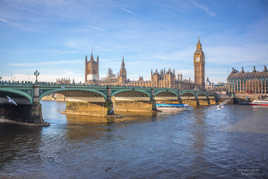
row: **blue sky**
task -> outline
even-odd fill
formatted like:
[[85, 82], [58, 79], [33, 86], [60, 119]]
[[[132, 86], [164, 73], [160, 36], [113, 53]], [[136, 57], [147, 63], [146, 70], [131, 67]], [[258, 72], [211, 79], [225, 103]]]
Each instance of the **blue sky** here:
[[243, 65], [246, 70], [252, 70], [254, 64], [258, 70], [262, 70], [264, 65], [268, 65], [268, 38], [267, 34], [268, 24], [268, 2], [264, 0], [228, 0], [224, 1], [216, 0], [128, 0], [0, 0], [0, 74], [4, 79], [25, 80], [32, 80], [35, 69], [41, 71], [40, 79], [44, 81], [55, 81], [56, 78], [63, 77], [73, 78], [77, 81], [84, 81], [84, 55], [90, 55], [90, 49], [93, 49], [94, 55], [100, 55], [100, 77], [106, 76], [108, 67], [112, 68], [115, 73], [119, 72], [122, 56], [124, 56], [129, 79], [137, 79], [141, 74], [146, 79], [150, 79], [150, 69], [175, 68], [177, 73], [182, 73], [185, 78], [193, 78], [193, 55], [199, 35], [206, 58], [206, 76], [216, 82], [225, 81], [233, 66], [240, 69]]

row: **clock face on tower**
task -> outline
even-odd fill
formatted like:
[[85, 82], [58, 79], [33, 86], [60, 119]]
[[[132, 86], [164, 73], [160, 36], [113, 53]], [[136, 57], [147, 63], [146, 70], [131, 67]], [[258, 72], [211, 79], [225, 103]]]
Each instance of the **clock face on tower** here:
[[195, 60], [196, 62], [200, 62], [200, 56], [197, 56]]

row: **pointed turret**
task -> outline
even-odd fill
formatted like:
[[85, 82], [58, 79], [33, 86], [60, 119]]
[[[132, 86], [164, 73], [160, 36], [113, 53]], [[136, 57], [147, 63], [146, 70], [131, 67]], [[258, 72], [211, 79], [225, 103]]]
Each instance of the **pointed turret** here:
[[86, 55], [85, 57], [85, 84], [87, 81], [87, 70], [88, 72], [87, 68], [88, 60]]
[[91, 52], [90, 61], [94, 61], [93, 51], [91, 49]]
[[119, 82], [121, 85], [126, 83], [127, 81], [127, 74], [124, 61], [124, 56], [123, 56], [121, 64], [120, 72], [119, 77]]
[[125, 56], [122, 57], [121, 68], [125, 68], [124, 57]]
[[256, 67], [254, 66], [253, 68], [253, 72], [256, 72]]
[[89, 62], [86, 56], [86, 64], [85, 75], [86, 83], [89, 83], [96, 84], [99, 79], [99, 57], [97, 57], [97, 61], [95, 61], [93, 54], [92, 48], [91, 51], [90, 59]]
[[267, 67], [268, 66], [264, 65], [264, 72], [268, 72]]
[[164, 75], [163, 69], [161, 69], [160, 72], [160, 76], [163, 77]]
[[200, 41], [200, 37], [198, 40], [198, 42], [196, 48], [198, 49], [202, 49], [202, 45]]
[[244, 67], [242, 66], [241, 72], [244, 73]]
[[232, 69], [232, 73], [237, 73], [238, 72], [233, 66]]

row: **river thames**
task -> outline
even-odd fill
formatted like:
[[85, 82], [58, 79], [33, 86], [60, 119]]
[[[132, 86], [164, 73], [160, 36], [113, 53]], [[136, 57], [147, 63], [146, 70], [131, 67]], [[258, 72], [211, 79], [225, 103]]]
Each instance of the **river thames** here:
[[268, 178], [268, 108], [254, 108], [250, 106], [227, 105], [221, 110], [216, 110], [216, 106], [202, 107], [193, 110], [170, 115], [158, 115], [154, 117], [126, 117], [129, 121], [114, 123], [92, 123], [88, 117], [67, 117], [59, 112], [63, 112], [66, 104], [57, 102], [42, 102], [44, 120], [50, 123], [50, 127], [42, 128], [19, 126], [8, 124], [0, 124], [0, 177], [21, 178], [135, 178], [257, 178]]

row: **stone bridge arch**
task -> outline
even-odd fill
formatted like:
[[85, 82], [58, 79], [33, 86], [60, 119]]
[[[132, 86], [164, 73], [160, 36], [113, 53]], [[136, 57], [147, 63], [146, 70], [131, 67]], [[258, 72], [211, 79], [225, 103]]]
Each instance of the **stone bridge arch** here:
[[180, 93], [180, 97], [183, 104], [187, 104], [193, 106], [199, 106], [199, 103], [198, 98], [196, 92], [197, 91], [191, 90], [182, 90]]
[[179, 98], [179, 93], [177, 89], [156, 89], [158, 90], [154, 90], [153, 97], [154, 95], [154, 101], [155, 99], [156, 103], [173, 103], [178, 104], [176, 103], [181, 103], [181, 100]]
[[210, 102], [210, 104], [217, 104], [218, 102], [218, 98], [219, 100], [218, 95], [218, 94], [214, 92], [209, 92], [208, 94], [208, 98]]
[[[150, 97], [152, 96], [150, 92], [149, 94], [149, 92], [145, 90], [132, 88], [133, 89], [120, 89], [113, 92], [112, 92], [111, 96], [113, 97], [114, 95], [114, 97], [120, 94], [128, 94], [132, 95], [136, 93], [136, 94], [140, 94], [138, 95], [145, 97], [143, 96]], [[132, 96], [130, 97], [134, 97], [136, 96]]]
[[40, 100], [45, 96], [47, 96], [55, 93], [66, 92], [73, 92], [71, 91], [78, 92], [87, 92], [91, 93], [95, 94], [94, 93], [98, 95], [103, 97], [105, 101], [107, 99], [107, 95], [104, 93], [95, 89], [87, 89], [71, 88], [59, 88], [57, 89], [53, 89], [44, 91], [43, 89], [40, 89], [40, 93], [39, 100]]
[[198, 91], [197, 90], [196, 95], [198, 99], [199, 105], [209, 105], [210, 103], [208, 96], [208, 95], [207, 91]]
[[208, 92], [204, 91], [197, 91], [196, 94], [198, 96], [208, 96]]
[[33, 99], [31, 95], [26, 92], [22, 91], [23, 90], [18, 90], [10, 88], [0, 88], [0, 92], [4, 92], [14, 94], [22, 97], [28, 100], [31, 105], [33, 103]]
[[101, 117], [106, 116], [109, 112], [110, 108], [107, 104], [107, 96], [104, 90], [104, 92], [97, 89], [88, 88], [64, 88], [44, 89], [40, 88], [40, 93], [39, 100], [40, 100], [45, 96], [55, 93], [59, 93], [64, 94], [65, 97], [64, 100], [66, 103], [65, 111], [64, 112], [65, 114], [80, 115], [88, 115]]
[[127, 112], [128, 114], [131, 113], [135, 113], [135, 115], [148, 114], [152, 114], [154, 107], [155, 109], [155, 105], [152, 101], [152, 95], [150, 91], [145, 89], [130, 88], [128, 89], [119, 89], [113, 92], [112, 91], [111, 98], [113, 103], [113, 107], [115, 114], [119, 114]]
[[192, 90], [184, 90], [180, 91], [180, 96], [194, 96], [195, 97], [196, 96], [196, 92]]
[[179, 96], [178, 90], [172, 89], [158, 89], [160, 90], [156, 90], [153, 95], [155, 96], [159, 96], [161, 93], [163, 97], [163, 94], [171, 94], [177, 97]]

